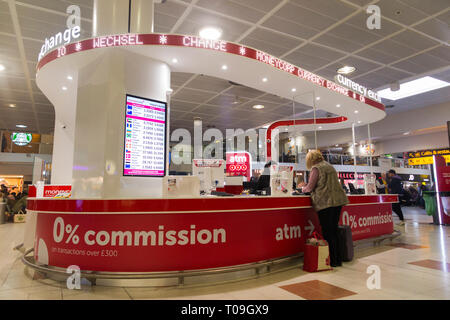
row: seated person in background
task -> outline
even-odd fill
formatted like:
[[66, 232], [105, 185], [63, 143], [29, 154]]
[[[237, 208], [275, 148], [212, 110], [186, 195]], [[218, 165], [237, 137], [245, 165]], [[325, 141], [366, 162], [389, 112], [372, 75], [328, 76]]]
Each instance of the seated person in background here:
[[265, 164], [263, 172], [259, 178], [256, 185], [256, 190], [263, 190], [269, 187], [270, 187], [270, 166], [275, 163], [273, 161], [269, 161]]
[[345, 184], [344, 179], [340, 179], [340, 182], [342, 187], [346, 193], [346, 194], [350, 192], [349, 191]]

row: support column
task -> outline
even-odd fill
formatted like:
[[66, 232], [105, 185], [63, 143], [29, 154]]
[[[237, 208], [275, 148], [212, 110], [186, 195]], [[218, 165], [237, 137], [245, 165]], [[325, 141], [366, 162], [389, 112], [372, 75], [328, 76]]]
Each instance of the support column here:
[[114, 198], [149, 198], [162, 196], [162, 178], [130, 177], [123, 176], [124, 133], [126, 94], [167, 102], [167, 92], [170, 88], [170, 69], [166, 64], [123, 50], [109, 50], [92, 62], [81, 69], [78, 75], [78, 85], [76, 123], [74, 144], [73, 177], [73, 198], [99, 198], [103, 199]]

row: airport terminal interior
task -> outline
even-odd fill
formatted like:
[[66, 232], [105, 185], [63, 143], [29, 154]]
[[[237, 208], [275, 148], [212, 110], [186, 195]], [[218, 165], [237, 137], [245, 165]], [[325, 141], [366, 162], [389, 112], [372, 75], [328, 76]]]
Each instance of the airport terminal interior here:
[[450, 0], [0, 0], [0, 300], [450, 300]]

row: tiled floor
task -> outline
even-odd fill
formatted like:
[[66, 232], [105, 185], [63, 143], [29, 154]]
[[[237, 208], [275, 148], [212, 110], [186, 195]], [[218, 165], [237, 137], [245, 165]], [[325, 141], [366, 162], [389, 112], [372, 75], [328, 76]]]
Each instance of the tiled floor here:
[[[25, 268], [20, 260], [21, 253], [12, 248], [22, 242], [25, 226], [21, 224], [12, 224], [0, 225], [0, 299], [128, 299], [225, 299], [229, 300], [248, 299], [284, 299], [288, 300], [311, 299], [369, 299], [373, 300], [384, 299], [450, 299], [450, 228], [431, 225], [432, 219], [419, 209], [413, 208], [404, 208], [407, 225], [395, 227], [402, 232], [402, 236], [396, 239], [392, 247], [388, 241], [379, 246], [369, 244], [356, 247], [355, 260], [331, 271], [315, 273], [308, 273], [298, 268], [265, 276], [255, 279], [224, 284], [194, 287], [123, 288], [82, 285], [82, 290], [68, 290], [64, 283], [38, 278], [34, 280], [32, 272]], [[381, 289], [369, 289], [367, 285], [368, 279], [371, 275], [367, 272], [369, 266], [379, 266]]]

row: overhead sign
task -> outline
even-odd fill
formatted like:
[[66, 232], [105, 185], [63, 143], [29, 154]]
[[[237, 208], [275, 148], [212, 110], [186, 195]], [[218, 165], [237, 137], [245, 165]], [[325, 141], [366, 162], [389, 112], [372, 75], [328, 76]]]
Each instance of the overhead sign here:
[[76, 27], [66, 29], [64, 32], [60, 32], [53, 36], [44, 40], [44, 44], [42, 46], [38, 57], [38, 61], [40, 61], [42, 57], [46, 55], [46, 53], [52, 50], [53, 48], [70, 43], [74, 39], [79, 38], [81, 34], [81, 30], [79, 26], [74, 26]]
[[335, 81], [339, 84], [348, 88], [355, 91], [361, 95], [362, 95], [371, 99], [373, 99], [379, 102], [381, 102], [381, 97], [379, 97], [378, 93], [363, 86], [340, 74], [336, 76], [335, 77]]
[[228, 176], [243, 176], [247, 177], [247, 181], [250, 181], [251, 175], [251, 157], [250, 153], [246, 152], [226, 152], [226, 172]]
[[[427, 157], [412, 158], [408, 159], [408, 165], [420, 165], [433, 164], [433, 157], [431, 156]], [[450, 164], [450, 155], [442, 155], [442, 156], [448, 164], [449, 162]]]
[[431, 149], [419, 151], [411, 152], [407, 152], [406, 157], [409, 158], [415, 158], [426, 157], [436, 155], [450, 155], [450, 149], [446, 148], [448, 149]]
[[186, 47], [218, 51], [245, 57], [261, 62], [315, 84], [379, 109], [384, 110], [384, 105], [380, 103], [380, 99], [376, 100], [370, 96], [377, 96], [372, 90], [367, 90], [368, 98], [363, 95], [364, 90], [357, 92], [347, 88], [339, 84], [321, 77], [264, 52], [248, 47], [242, 45], [221, 40], [210, 40], [192, 36], [175, 35], [165, 34], [156, 34], [125, 34], [104, 36], [88, 39], [65, 45], [49, 53], [45, 52], [45, 58], [38, 63], [37, 70], [39, 70], [46, 64], [62, 56], [98, 48], [137, 45], [146, 45]]
[[126, 97], [125, 135], [124, 156], [124, 176], [143, 176], [164, 177], [166, 169], [165, 155], [166, 149], [166, 103], [128, 95]]
[[29, 144], [32, 140], [32, 134], [30, 133], [14, 132], [13, 134], [12, 132], [11, 138], [13, 143], [18, 146], [25, 146]]
[[420, 151], [408, 152], [404, 155], [408, 158], [408, 164], [411, 165], [418, 165], [433, 164], [433, 156], [435, 155], [439, 155], [443, 156], [446, 162], [450, 164], [450, 149], [446, 148], [448, 149], [434, 149], [424, 150]]

